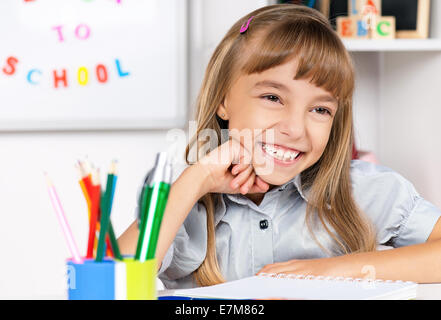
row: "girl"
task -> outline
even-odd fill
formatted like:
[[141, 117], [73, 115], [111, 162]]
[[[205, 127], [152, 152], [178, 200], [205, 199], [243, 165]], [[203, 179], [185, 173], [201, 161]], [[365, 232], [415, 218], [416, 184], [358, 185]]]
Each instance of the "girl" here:
[[[387, 168], [360, 161], [351, 161], [352, 141], [352, 98], [354, 87], [354, 71], [350, 57], [325, 17], [315, 10], [302, 6], [287, 4], [261, 8], [240, 19], [228, 32], [216, 49], [208, 65], [197, 103], [197, 134], [187, 147], [185, 155], [187, 166], [172, 185], [157, 248], [160, 277], [168, 289], [211, 285], [260, 273], [286, 273], [363, 278], [367, 271], [370, 278], [424, 282], [441, 282], [441, 242], [440, 210], [420, 197], [411, 184], [398, 174]], [[134, 254], [138, 232], [135, 221], [119, 239], [123, 253]], [[204, 144], [200, 136], [208, 131], [216, 134], [216, 145], [209, 150], [200, 149]], [[189, 162], [190, 150], [195, 143], [199, 151], [196, 163]], [[375, 251], [379, 244], [392, 246], [398, 249]], [[225, 142], [220, 130], [228, 130]]]

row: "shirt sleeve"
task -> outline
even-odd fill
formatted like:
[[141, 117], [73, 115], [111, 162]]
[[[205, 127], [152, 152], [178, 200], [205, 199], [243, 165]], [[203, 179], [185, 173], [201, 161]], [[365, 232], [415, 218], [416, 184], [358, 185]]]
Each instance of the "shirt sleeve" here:
[[165, 282], [167, 287], [172, 287], [171, 282], [178, 279], [188, 276], [196, 270], [202, 263], [206, 255], [207, 245], [207, 219], [205, 206], [198, 201], [193, 207], [178, 232], [172, 244], [168, 250], [163, 260], [163, 263], [159, 272], [159, 278]]
[[435, 225], [441, 215], [441, 211], [428, 201], [422, 198], [411, 183], [398, 173], [386, 167], [373, 164], [361, 161], [355, 161], [351, 166], [352, 171], [351, 174], [354, 191], [354, 196], [361, 209], [368, 217], [374, 225], [377, 233], [377, 240], [379, 244], [384, 244], [396, 247], [406, 246], [426, 242]]
[[395, 247], [407, 246], [408, 245], [426, 242], [432, 231], [436, 223], [441, 215], [441, 211], [432, 204], [417, 194], [416, 193], [413, 199], [412, 208], [403, 219], [396, 236], [391, 239], [392, 245]]

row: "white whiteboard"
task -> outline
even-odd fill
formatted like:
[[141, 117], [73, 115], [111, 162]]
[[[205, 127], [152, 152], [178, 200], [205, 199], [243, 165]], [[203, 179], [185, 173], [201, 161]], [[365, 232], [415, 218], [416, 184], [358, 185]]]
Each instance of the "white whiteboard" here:
[[184, 125], [187, 113], [187, 0], [0, 0], [0, 131], [29, 130], [71, 130], [168, 128]]

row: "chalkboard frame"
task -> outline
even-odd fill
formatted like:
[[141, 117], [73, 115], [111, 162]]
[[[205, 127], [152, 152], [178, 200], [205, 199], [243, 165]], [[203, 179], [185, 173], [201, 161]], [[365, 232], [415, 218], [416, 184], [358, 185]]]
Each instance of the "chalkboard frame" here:
[[[417, 17], [416, 29], [408, 30], [396, 30], [396, 38], [415, 38], [424, 39], [429, 37], [429, 31], [430, 9], [430, 0], [415, 0], [418, 1], [418, 8], [416, 13]], [[320, 10], [328, 19], [330, 14], [330, 2], [333, 0], [320, 0]], [[346, 15], [349, 15], [349, 0], [348, 3], [348, 11]], [[401, 2], [396, 6], [402, 6]], [[383, 2], [388, 0], [382, 0]]]
[[[429, 37], [429, 31], [430, 9], [430, 0], [417, 0], [418, 4], [416, 15], [416, 29], [404, 30], [396, 30], [396, 38], [415, 38], [424, 39]], [[403, 4], [402, 2], [397, 6], [402, 6]], [[381, 0], [386, 1], [388, 0]]]

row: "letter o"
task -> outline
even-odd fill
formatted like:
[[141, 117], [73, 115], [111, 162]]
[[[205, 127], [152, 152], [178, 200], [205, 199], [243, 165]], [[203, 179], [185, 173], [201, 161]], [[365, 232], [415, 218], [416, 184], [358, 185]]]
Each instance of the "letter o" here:
[[85, 85], [88, 83], [88, 71], [86, 67], [80, 67], [78, 70], [78, 82], [79, 84], [84, 86]]
[[[77, 26], [75, 30], [75, 34], [78, 39], [83, 40], [87, 39], [90, 35], [90, 28], [85, 24], [81, 24]], [[84, 34], [80, 34], [80, 32], [83, 28], [84, 31], [85, 29]]]
[[108, 78], [107, 70], [105, 66], [102, 64], [100, 64], [96, 66], [96, 74], [97, 78], [100, 83], [104, 83], [107, 82]]

